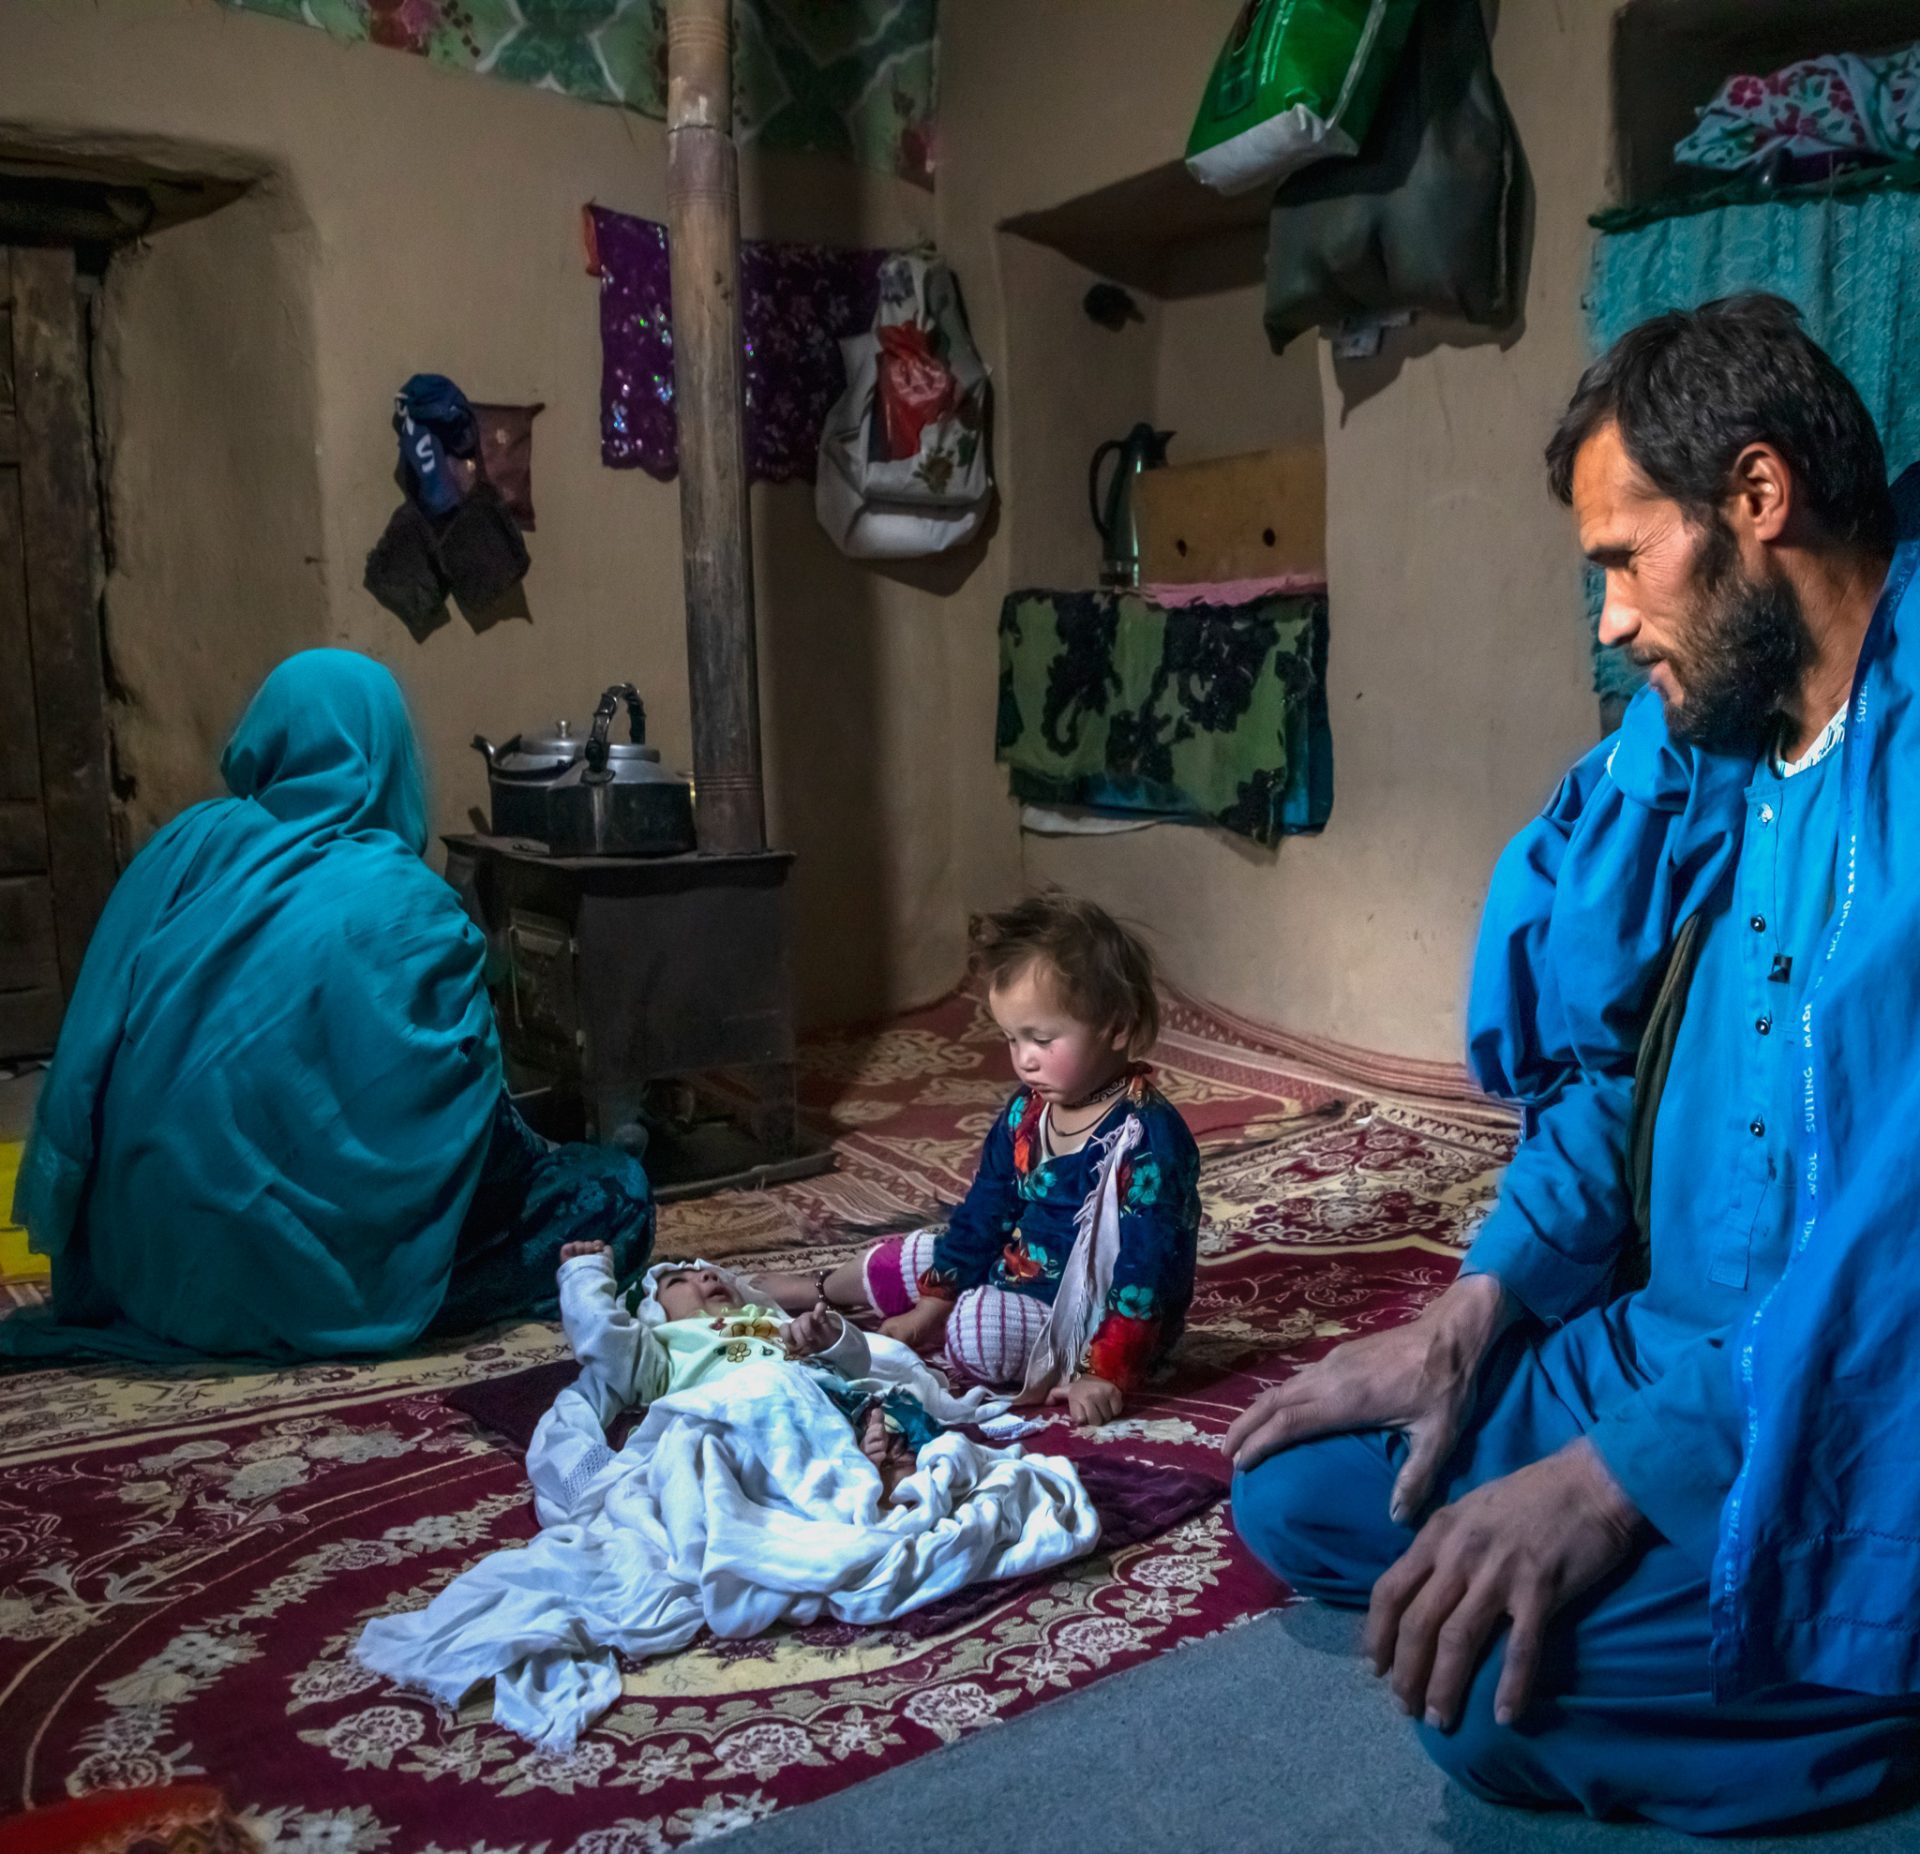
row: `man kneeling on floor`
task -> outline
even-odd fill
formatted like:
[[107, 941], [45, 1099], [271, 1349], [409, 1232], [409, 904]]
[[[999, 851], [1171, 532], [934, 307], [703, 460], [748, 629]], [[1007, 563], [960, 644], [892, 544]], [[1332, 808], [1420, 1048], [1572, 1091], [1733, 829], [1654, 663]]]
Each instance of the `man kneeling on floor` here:
[[1348, 1344], [1255, 1401], [1230, 1432], [1236, 1522], [1257, 1553], [1304, 1595], [1366, 1607], [1365, 1649], [1440, 1766], [1482, 1797], [1645, 1817], [1688, 1831], [1737, 1831], [1894, 1801], [1920, 1758], [1920, 1273], [1911, 1254], [1920, 1182], [1920, 472], [1887, 491], [1881, 445], [1861, 399], [1780, 299], [1751, 296], [1660, 317], [1631, 332], [1584, 376], [1547, 453], [1551, 478], [1607, 588], [1600, 634], [1649, 671], [1619, 733], [1579, 763], [1494, 873], [1469, 1005], [1471, 1061], [1483, 1085], [1522, 1104], [1525, 1136], [1459, 1280], [1412, 1326]]

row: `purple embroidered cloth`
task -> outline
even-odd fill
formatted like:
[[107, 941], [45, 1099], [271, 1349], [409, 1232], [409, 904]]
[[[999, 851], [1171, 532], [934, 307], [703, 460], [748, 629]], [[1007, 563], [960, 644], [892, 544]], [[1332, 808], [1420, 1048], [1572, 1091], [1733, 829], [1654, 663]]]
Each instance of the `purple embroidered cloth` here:
[[[823, 419], [846, 385], [839, 341], [870, 329], [877, 305], [879, 268], [887, 252], [744, 240], [740, 259], [745, 358], [745, 444], [750, 481], [813, 480]], [[639, 467], [662, 481], [672, 478], [678, 465], [667, 230], [663, 225], [595, 205], [586, 210], [601, 289], [603, 463], [616, 468]]]

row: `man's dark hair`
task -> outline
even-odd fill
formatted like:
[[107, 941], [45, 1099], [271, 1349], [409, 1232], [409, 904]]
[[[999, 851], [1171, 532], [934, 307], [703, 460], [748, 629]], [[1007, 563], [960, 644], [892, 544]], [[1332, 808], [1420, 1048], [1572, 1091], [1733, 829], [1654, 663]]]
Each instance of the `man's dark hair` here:
[[1633, 328], [1584, 373], [1546, 452], [1551, 487], [1558, 500], [1571, 505], [1574, 463], [1581, 446], [1609, 421], [1616, 423], [1627, 454], [1658, 491], [1676, 501], [1701, 527], [1715, 528], [1737, 458], [1749, 444], [1767, 443], [1783, 457], [1809, 510], [1835, 538], [1882, 553], [1892, 550], [1893, 513], [1881, 440], [1861, 397], [1826, 352], [1805, 333], [1797, 308], [1777, 295], [1750, 294], [1713, 301], [1694, 311], [1670, 311]]

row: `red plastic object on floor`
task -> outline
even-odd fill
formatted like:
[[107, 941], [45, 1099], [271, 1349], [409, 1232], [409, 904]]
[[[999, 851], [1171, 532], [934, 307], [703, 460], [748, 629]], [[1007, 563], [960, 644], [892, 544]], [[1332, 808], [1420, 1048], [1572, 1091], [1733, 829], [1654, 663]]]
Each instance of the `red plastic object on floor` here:
[[0, 1854], [255, 1854], [256, 1844], [228, 1810], [224, 1797], [212, 1786], [191, 1784], [93, 1792], [0, 1821]]

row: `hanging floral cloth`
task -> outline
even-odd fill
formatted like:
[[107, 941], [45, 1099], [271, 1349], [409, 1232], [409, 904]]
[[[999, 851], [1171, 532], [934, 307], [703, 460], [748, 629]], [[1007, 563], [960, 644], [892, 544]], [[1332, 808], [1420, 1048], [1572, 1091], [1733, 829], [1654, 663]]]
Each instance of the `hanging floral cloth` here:
[[1800, 163], [1904, 161], [1920, 154], [1920, 43], [1882, 56], [1832, 54], [1796, 62], [1765, 76], [1742, 74], [1729, 79], [1700, 113], [1698, 126], [1675, 147], [1674, 158], [1679, 165], [1736, 173], [1785, 164], [1790, 175]]

